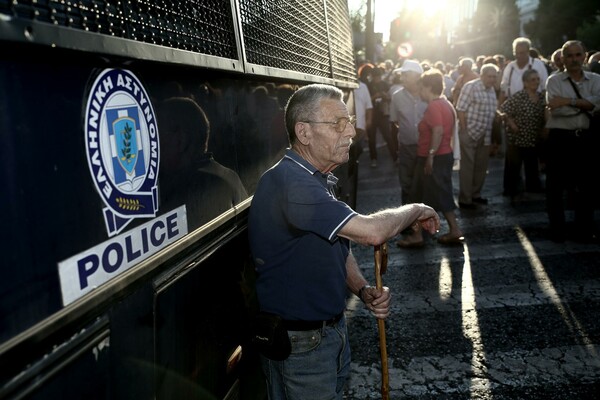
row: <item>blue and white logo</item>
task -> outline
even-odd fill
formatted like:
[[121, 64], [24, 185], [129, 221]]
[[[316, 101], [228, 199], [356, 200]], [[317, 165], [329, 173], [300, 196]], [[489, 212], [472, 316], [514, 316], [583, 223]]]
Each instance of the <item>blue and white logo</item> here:
[[146, 91], [135, 75], [128, 70], [106, 69], [99, 74], [92, 87], [88, 97], [85, 120], [85, 134], [88, 164], [96, 187], [106, 206], [103, 210], [108, 234], [113, 237], [135, 218], [155, 216], [158, 209], [157, 179], [159, 168], [159, 138], [155, 114]]

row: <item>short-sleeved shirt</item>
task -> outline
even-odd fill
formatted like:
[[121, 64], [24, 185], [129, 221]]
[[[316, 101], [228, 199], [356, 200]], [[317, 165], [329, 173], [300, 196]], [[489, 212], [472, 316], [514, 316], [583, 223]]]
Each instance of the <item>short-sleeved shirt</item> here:
[[526, 70], [533, 69], [538, 72], [540, 79], [540, 83], [538, 88], [538, 92], [544, 91], [546, 84], [546, 80], [548, 77], [548, 72], [543, 62], [539, 59], [530, 57], [528, 63], [522, 68], [518, 67], [516, 60], [511, 61], [504, 70], [501, 81], [501, 90], [505, 93], [507, 97], [511, 97], [524, 88], [522, 78], [523, 74]]
[[427, 103], [422, 100], [419, 96], [415, 97], [404, 87], [393, 94], [390, 106], [389, 120], [398, 123], [398, 143], [402, 145], [416, 145], [418, 141], [418, 123], [420, 122], [427, 107]]
[[528, 94], [525, 90], [521, 90], [505, 101], [500, 107], [501, 111], [504, 112], [514, 119], [515, 123], [519, 129], [517, 133], [513, 132], [509, 128], [507, 129], [508, 143], [521, 147], [536, 147], [540, 133], [544, 126], [545, 122], [545, 94], [541, 92], [537, 92], [537, 102], [531, 101]]
[[[588, 129], [590, 120], [587, 115], [578, 108], [569, 106], [563, 106], [552, 110], [550, 118], [545, 127], [552, 129], [564, 129], [568, 130], [583, 129]], [[600, 75], [587, 71], [583, 71], [584, 76], [582, 80], [574, 83], [578, 88], [580, 95], [585, 99], [594, 105], [593, 113], [600, 111]], [[549, 77], [547, 81], [546, 99], [548, 103], [555, 96], [574, 98], [578, 97], [569, 80], [569, 74], [563, 71]]]
[[442, 155], [452, 152], [451, 141], [453, 133], [454, 123], [455, 119], [451, 104], [444, 98], [439, 98], [430, 102], [419, 125], [418, 156], [424, 157], [428, 156], [428, 152], [431, 147], [431, 139], [433, 127], [442, 126], [443, 128], [442, 140], [437, 150], [436, 155]]
[[366, 111], [373, 108], [372, 102], [369, 90], [367, 85], [363, 82], [359, 81], [359, 87], [354, 90], [355, 111], [356, 115], [356, 128], [359, 129], [366, 130]]
[[349, 241], [336, 235], [339, 231], [356, 213], [346, 204], [336, 198], [328, 183], [338, 181], [332, 174], [323, 174], [293, 150], [288, 149], [282, 160], [262, 175], [254, 195], [249, 214], [249, 237], [251, 250], [257, 273], [256, 289], [261, 310], [277, 314], [288, 320], [327, 320], [343, 312], [347, 295], [346, 276], [346, 261], [349, 254]]
[[465, 84], [462, 90], [456, 106], [456, 110], [466, 113], [467, 132], [474, 140], [478, 140], [483, 136], [486, 144], [489, 144], [491, 140], [491, 130], [497, 107], [497, 99], [494, 87], [486, 88], [481, 79], [476, 79]]

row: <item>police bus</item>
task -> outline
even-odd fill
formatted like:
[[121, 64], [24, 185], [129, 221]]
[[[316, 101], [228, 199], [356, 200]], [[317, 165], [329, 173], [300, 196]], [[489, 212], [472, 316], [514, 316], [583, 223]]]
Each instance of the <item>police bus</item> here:
[[[246, 221], [252, 195], [261, 174], [281, 157], [288, 143], [283, 121], [283, 106], [295, 88], [314, 81], [341, 87], [351, 108], [356, 80], [347, 2], [343, 0], [0, 0], [0, 398], [47, 399], [210, 399], [259, 398], [263, 396], [256, 354], [245, 338], [255, 301], [253, 289], [253, 266], [249, 260]], [[352, 204], [355, 183], [348, 169], [339, 169], [339, 195]]]

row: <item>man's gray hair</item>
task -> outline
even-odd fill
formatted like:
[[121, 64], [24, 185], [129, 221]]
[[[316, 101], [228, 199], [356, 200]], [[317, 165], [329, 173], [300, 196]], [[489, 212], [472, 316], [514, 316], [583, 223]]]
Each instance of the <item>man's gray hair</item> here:
[[519, 37], [513, 40], [512, 46], [513, 54], [515, 53], [517, 46], [522, 45], [526, 45], [529, 50], [531, 47], [531, 40], [525, 37]]
[[297, 90], [289, 99], [285, 109], [285, 122], [290, 144], [292, 144], [296, 141], [295, 126], [297, 122], [312, 120], [318, 113], [322, 100], [329, 99], [343, 101], [343, 92], [336, 87], [324, 84], [310, 84]]
[[500, 72], [499, 71], [499, 67], [497, 65], [490, 63], [486, 63], [488, 64], [484, 64], [481, 68], [481, 75], [483, 75], [489, 71], [492, 70], [496, 73]]
[[567, 48], [571, 46], [576, 45], [580, 46], [585, 53], [587, 49], [585, 46], [582, 41], [576, 40], [570, 40], [566, 42], [562, 45], [561, 51], [564, 53]]

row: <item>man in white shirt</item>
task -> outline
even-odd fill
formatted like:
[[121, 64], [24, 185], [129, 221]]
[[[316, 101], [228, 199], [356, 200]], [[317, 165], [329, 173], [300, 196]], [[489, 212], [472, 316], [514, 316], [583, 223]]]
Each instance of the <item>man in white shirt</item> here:
[[[526, 70], [533, 69], [538, 72], [540, 79], [540, 83], [538, 89], [539, 92], [545, 89], [545, 84], [548, 77], [547, 69], [541, 60], [530, 56], [531, 41], [527, 38], [523, 37], [518, 37], [512, 42], [513, 54], [516, 59], [507, 64], [503, 72], [500, 87], [500, 94], [498, 104], [500, 105], [506, 100], [524, 88], [522, 76]], [[504, 193], [507, 194], [508, 180], [510, 164], [508, 162], [508, 158], [505, 158], [504, 179]], [[503, 136], [504, 143], [509, 147], [505, 133]], [[509, 152], [508, 147], [505, 151]]]
[[531, 41], [527, 38], [523, 37], [519, 37], [514, 40], [512, 46], [515, 59], [507, 65], [503, 72], [501, 83], [501, 91], [499, 104], [502, 104], [505, 100], [513, 95], [517, 92], [523, 89], [523, 85], [522, 76], [524, 72], [529, 69], [535, 69], [538, 73], [540, 77], [540, 85], [537, 91], [541, 91], [545, 89], [545, 83], [548, 76], [547, 69], [541, 60], [530, 56]]
[[[546, 97], [548, 108], [552, 111], [546, 126], [549, 130], [547, 143], [546, 186], [546, 209], [548, 214], [551, 241], [564, 242], [567, 236], [578, 242], [599, 244], [600, 240], [596, 230], [597, 222], [594, 217], [594, 206], [597, 202], [597, 190], [598, 174], [597, 154], [599, 145], [598, 128], [592, 125], [593, 113], [600, 111], [600, 75], [584, 70], [585, 47], [581, 41], [569, 40], [562, 46], [562, 60], [566, 69], [548, 78]], [[566, 221], [566, 216], [564, 197], [567, 191], [573, 192], [574, 232], [568, 232], [569, 226]]]
[[398, 163], [399, 179], [402, 192], [402, 204], [410, 204], [414, 196], [411, 192], [413, 189], [414, 173], [417, 163], [417, 147], [419, 134], [418, 127], [428, 104], [420, 98], [420, 85], [419, 81], [423, 70], [420, 64], [415, 60], [405, 60], [400, 70], [404, 88], [394, 93], [390, 105], [390, 120], [393, 125], [398, 141]]
[[355, 111], [356, 117], [356, 123], [355, 128], [357, 133], [355, 142], [358, 144], [366, 135], [367, 130], [370, 126], [372, 122], [372, 115], [373, 107], [371, 98], [368, 87], [363, 81], [359, 80], [359, 87], [354, 90]]

